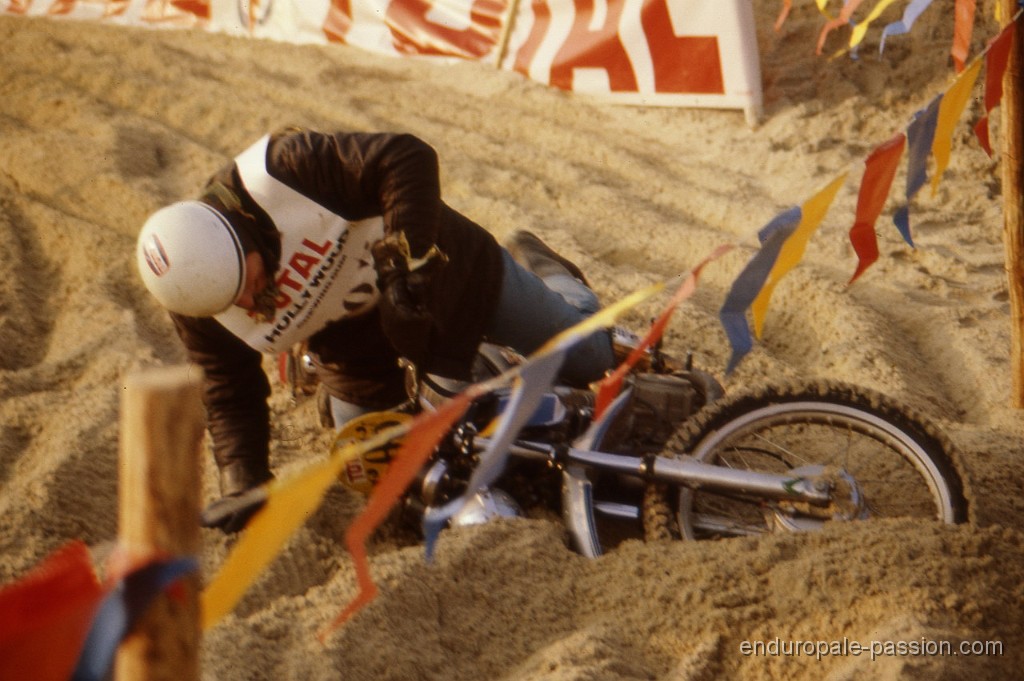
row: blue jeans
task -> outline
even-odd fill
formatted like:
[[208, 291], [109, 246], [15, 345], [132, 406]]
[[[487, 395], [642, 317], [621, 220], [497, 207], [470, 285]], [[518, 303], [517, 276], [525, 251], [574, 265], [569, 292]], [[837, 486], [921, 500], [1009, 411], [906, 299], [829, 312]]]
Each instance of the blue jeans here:
[[[582, 282], [565, 273], [541, 278], [519, 265], [503, 248], [504, 266], [501, 290], [495, 311], [484, 336], [485, 341], [510, 347], [524, 355], [530, 355], [557, 334], [598, 311], [601, 306], [596, 294]], [[614, 366], [615, 360], [610, 335], [600, 330], [577, 342], [568, 352], [560, 373], [561, 379], [573, 385], [582, 386], [601, 378], [606, 371]], [[336, 429], [370, 410], [331, 396], [330, 406]]]
[[[531, 354], [554, 336], [598, 311], [601, 306], [596, 294], [582, 282], [567, 274], [557, 274], [541, 279], [515, 262], [508, 251], [504, 251], [504, 274], [497, 308], [485, 334], [486, 341], [511, 347], [524, 355]], [[601, 330], [580, 341], [570, 349], [560, 373], [561, 378], [569, 383], [581, 386], [598, 379], [615, 363], [610, 335]]]

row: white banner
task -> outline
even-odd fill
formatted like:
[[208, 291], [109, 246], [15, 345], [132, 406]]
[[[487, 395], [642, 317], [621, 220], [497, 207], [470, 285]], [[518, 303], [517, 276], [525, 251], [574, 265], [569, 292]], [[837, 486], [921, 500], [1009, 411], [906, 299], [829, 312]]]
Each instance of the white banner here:
[[744, 110], [751, 124], [761, 116], [762, 100], [759, 61], [751, 0], [0, 0], [0, 10], [8, 14], [62, 16], [127, 24], [172, 25], [298, 43], [344, 43], [378, 53], [487, 61], [550, 86], [619, 103], [646, 105], [735, 108]]

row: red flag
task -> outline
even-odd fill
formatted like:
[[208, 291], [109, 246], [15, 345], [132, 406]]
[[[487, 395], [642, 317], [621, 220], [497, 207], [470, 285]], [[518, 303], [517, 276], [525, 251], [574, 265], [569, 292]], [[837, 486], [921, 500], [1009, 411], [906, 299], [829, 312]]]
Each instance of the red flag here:
[[998, 105], [1002, 98], [1002, 82], [1014, 36], [1016, 21], [1010, 23], [989, 43], [986, 53], [986, 77], [984, 103], [985, 113], [975, 126], [975, 131], [980, 143], [990, 157], [993, 153], [990, 143], [988, 131], [988, 115]]
[[683, 282], [643, 339], [622, 364], [612, 373], [600, 381], [597, 391], [594, 420], [599, 419], [612, 401], [620, 391], [624, 378], [643, 356], [644, 352], [660, 339], [675, 309], [694, 292], [700, 274], [705, 266], [731, 249], [732, 245], [721, 245], [695, 267], [685, 278]]
[[888, 195], [906, 144], [906, 134], [901, 132], [874, 150], [867, 159], [857, 204], [855, 223], [850, 231], [850, 239], [859, 258], [858, 268], [848, 284], [853, 283], [867, 268], [877, 260], [879, 253], [874, 225], [883, 208]]
[[0, 589], [0, 679], [32, 679], [36, 681], [66, 681], [73, 672], [95, 614], [105, 593], [93, 569], [88, 549], [82, 541], [72, 541], [55, 551], [21, 580]]

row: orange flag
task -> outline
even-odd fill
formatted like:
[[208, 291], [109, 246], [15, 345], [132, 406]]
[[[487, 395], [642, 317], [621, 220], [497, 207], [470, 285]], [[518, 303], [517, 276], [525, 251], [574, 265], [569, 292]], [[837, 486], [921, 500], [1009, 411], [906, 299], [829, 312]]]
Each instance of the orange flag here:
[[857, 204], [855, 223], [850, 231], [850, 239], [859, 258], [858, 267], [848, 284], [852, 284], [867, 268], [877, 260], [879, 253], [874, 225], [884, 206], [906, 144], [906, 135], [902, 131], [874, 150], [867, 159]]
[[436, 411], [422, 414], [414, 421], [408, 434], [386, 473], [374, 489], [366, 507], [347, 529], [345, 539], [346, 546], [353, 558], [359, 590], [356, 596], [343, 610], [320, 636], [325, 637], [375, 598], [378, 591], [370, 573], [366, 543], [372, 533], [386, 517], [419, 472], [439, 442], [465, 412], [471, 401], [487, 391], [478, 387], [484, 384], [476, 384], [446, 402]]
[[976, 4], [975, 0], [956, 0], [955, 8], [954, 39], [951, 54], [958, 73], [964, 70], [968, 55], [973, 27]]

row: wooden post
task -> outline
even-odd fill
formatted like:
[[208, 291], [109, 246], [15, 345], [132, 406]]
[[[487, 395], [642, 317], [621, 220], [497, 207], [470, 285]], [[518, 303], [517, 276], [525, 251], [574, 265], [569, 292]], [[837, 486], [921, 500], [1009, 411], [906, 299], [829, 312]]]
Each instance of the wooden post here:
[[[122, 396], [120, 437], [119, 542], [130, 558], [198, 556], [201, 545], [199, 523], [200, 466], [199, 453], [205, 423], [200, 398], [201, 371], [182, 366], [149, 370], [128, 376]], [[194, 575], [182, 580], [183, 587], [158, 596], [118, 650], [115, 678], [119, 681], [199, 681], [199, 577]]]
[[[1024, 37], [1019, 19], [1013, 49], [1011, 49], [1003, 83], [1003, 98], [1001, 104], [1001, 133], [1003, 140], [1002, 163], [1002, 189], [1004, 208], [1004, 229], [1005, 263], [1008, 278], [1009, 298], [1011, 310], [1011, 338], [1012, 406], [1024, 409], [1024, 164], [1021, 159], [1024, 154], [1024, 69]], [[1001, 0], [1003, 15], [1008, 20], [1016, 15], [1019, 8], [1016, 0]]]

